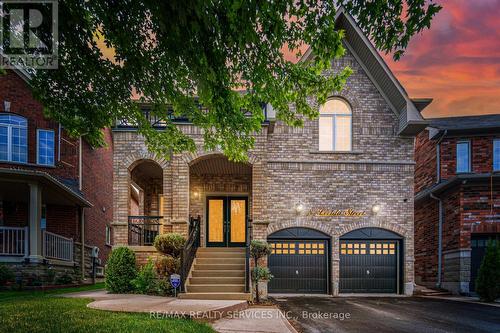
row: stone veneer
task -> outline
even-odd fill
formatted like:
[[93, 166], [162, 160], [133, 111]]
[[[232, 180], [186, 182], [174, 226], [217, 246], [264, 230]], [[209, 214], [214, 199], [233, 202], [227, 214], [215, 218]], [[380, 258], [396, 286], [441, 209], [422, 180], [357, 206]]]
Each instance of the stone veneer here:
[[[338, 293], [339, 270], [339, 237], [350, 230], [366, 227], [379, 227], [393, 231], [404, 237], [404, 271], [405, 293], [412, 294], [414, 281], [413, 196], [414, 167], [413, 156], [413, 138], [405, 138], [397, 136], [398, 116], [391, 109], [352, 55], [348, 54], [340, 60], [333, 63], [331, 72], [337, 72], [348, 64], [354, 71], [342, 92], [333, 96], [343, 97], [352, 107], [353, 151], [348, 153], [318, 152], [318, 120], [306, 120], [302, 128], [291, 128], [278, 121], [272, 126], [264, 126], [261, 133], [255, 135], [256, 143], [254, 148], [249, 154], [249, 162], [252, 166], [251, 187], [251, 214], [253, 221], [253, 239], [265, 239], [271, 233], [284, 228], [301, 226], [319, 230], [331, 236], [331, 278], [333, 295]], [[198, 203], [190, 199], [190, 180], [189, 165], [208, 153], [202, 150], [202, 138], [200, 129], [188, 124], [181, 124], [180, 129], [192, 137], [200, 148], [198, 152], [175, 155], [168, 161], [157, 157], [147, 151], [143, 139], [134, 130], [114, 130], [114, 245], [127, 244], [127, 224], [130, 170], [138, 160], [147, 159], [155, 161], [163, 168], [164, 223], [170, 230], [186, 233], [189, 214], [200, 211]], [[365, 217], [309, 217], [295, 214], [294, 206], [299, 202], [310, 208], [351, 209], [368, 212]], [[374, 204], [380, 205], [381, 209], [377, 216], [370, 212]]]

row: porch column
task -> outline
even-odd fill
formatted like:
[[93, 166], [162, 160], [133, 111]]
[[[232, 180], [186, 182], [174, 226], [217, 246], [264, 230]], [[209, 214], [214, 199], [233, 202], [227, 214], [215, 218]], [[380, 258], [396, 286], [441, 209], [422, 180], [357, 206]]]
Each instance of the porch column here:
[[173, 176], [172, 193], [172, 217], [171, 221], [174, 232], [180, 233], [187, 236], [188, 231], [189, 209], [189, 165], [179, 156], [174, 156], [172, 162], [172, 172]]
[[29, 259], [34, 262], [38, 262], [43, 260], [42, 242], [41, 221], [42, 201], [41, 186], [37, 183], [29, 183], [30, 194], [29, 207]]

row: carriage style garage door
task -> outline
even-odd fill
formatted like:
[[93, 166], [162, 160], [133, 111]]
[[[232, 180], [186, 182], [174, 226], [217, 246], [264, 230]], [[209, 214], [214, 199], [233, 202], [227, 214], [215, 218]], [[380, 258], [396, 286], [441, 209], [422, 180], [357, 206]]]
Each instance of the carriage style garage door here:
[[342, 293], [398, 293], [399, 289], [400, 275], [400, 259], [401, 237], [386, 230], [374, 228], [364, 228], [352, 232], [340, 238], [340, 286], [339, 291]]
[[270, 293], [328, 293], [328, 253], [329, 245], [328, 236], [311, 229], [299, 228], [292, 228], [279, 231], [269, 236], [268, 241], [272, 248], [272, 252], [268, 259], [268, 263], [271, 273], [274, 277], [269, 283], [268, 287]]

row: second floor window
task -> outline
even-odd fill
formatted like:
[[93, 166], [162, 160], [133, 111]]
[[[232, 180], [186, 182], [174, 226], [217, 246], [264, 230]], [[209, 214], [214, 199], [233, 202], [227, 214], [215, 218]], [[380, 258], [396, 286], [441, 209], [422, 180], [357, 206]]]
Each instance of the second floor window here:
[[330, 99], [320, 108], [319, 127], [319, 151], [351, 151], [352, 147], [352, 112], [350, 106], [344, 101], [340, 99]]
[[39, 129], [37, 132], [37, 140], [38, 144], [37, 149], [37, 164], [46, 165], [50, 166], [54, 165], [54, 131], [50, 130], [45, 130]]
[[471, 172], [471, 166], [470, 141], [460, 141], [457, 143], [456, 150], [456, 172], [459, 173], [464, 173]]
[[20, 116], [9, 114], [0, 115], [0, 160], [14, 162], [27, 163], [28, 157], [27, 128], [28, 127], [26, 118]]
[[496, 171], [500, 171], [500, 139], [495, 139], [493, 142], [493, 170]]

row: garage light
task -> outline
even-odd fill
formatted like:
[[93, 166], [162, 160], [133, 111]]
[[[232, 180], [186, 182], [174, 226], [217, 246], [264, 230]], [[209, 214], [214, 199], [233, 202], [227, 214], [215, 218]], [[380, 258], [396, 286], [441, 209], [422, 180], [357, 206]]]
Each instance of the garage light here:
[[375, 215], [376, 214], [380, 211], [380, 205], [376, 204], [372, 206], [372, 211]]
[[304, 211], [305, 207], [302, 203], [297, 203], [299, 204], [296, 204], [295, 208], [296, 212], [300, 214], [301, 213]]

